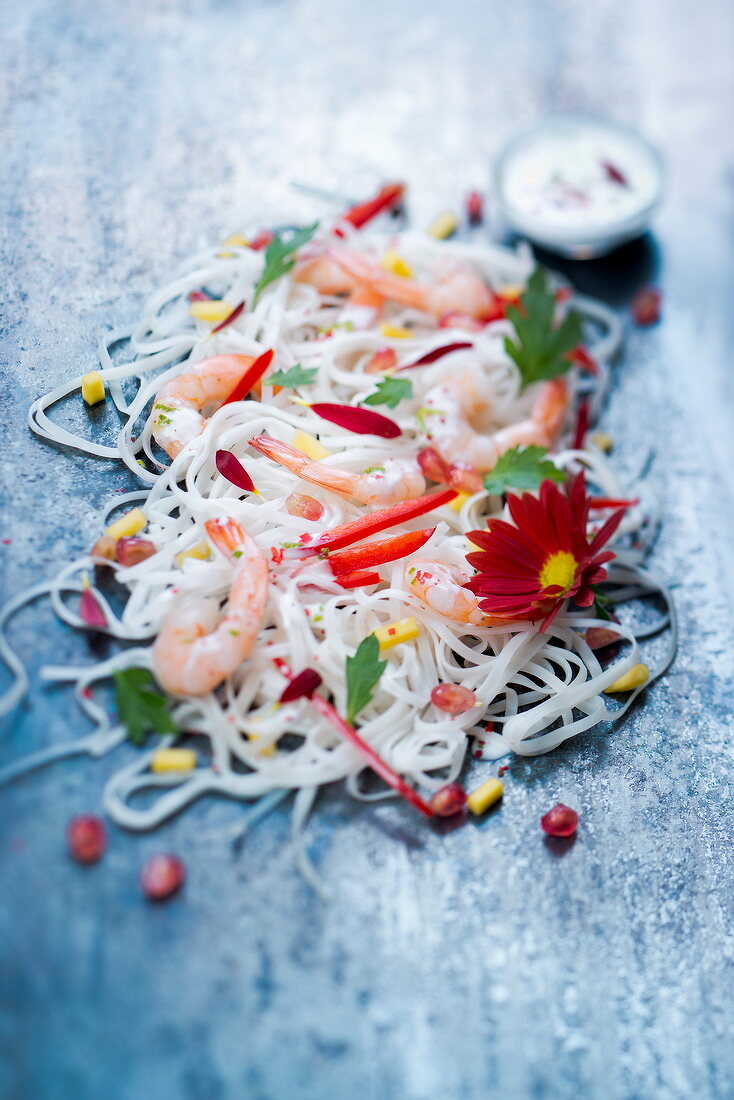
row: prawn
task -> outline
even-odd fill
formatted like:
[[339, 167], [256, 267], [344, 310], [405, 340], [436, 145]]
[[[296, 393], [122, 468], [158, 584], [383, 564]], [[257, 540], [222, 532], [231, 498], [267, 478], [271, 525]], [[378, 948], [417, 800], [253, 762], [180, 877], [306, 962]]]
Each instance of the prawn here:
[[458, 311], [465, 315], [486, 320], [492, 316], [495, 305], [494, 295], [477, 273], [465, 264], [455, 263], [445, 268], [436, 282], [423, 283], [387, 272], [374, 262], [355, 252], [347, 249], [330, 248], [321, 257], [307, 261], [295, 272], [294, 279], [312, 284], [323, 293], [351, 293], [362, 287], [384, 299], [431, 314], [438, 318], [448, 313]]
[[406, 589], [430, 609], [456, 622], [488, 627], [496, 623], [478, 607], [478, 598], [462, 586], [470, 577], [469, 572], [464, 572], [456, 566], [443, 562], [420, 559], [413, 559], [404, 571], [404, 582]]
[[173, 378], [163, 385], [157, 395], [151, 411], [149, 421], [153, 438], [171, 458], [175, 458], [189, 442], [201, 434], [206, 425], [206, 412], [213, 413], [232, 392], [240, 379], [255, 360], [251, 356], [231, 354], [212, 357], [196, 363], [191, 371]]
[[313, 460], [299, 450], [285, 443], [267, 436], [257, 436], [249, 440], [249, 444], [262, 454], [281, 464], [303, 479], [343, 496], [351, 498], [365, 504], [389, 505], [421, 495], [425, 489], [425, 482], [417, 461], [410, 459], [387, 458], [382, 466], [360, 473], [356, 473], [338, 469]]
[[490, 471], [501, 455], [513, 446], [541, 445], [548, 448], [552, 446], [562, 426], [569, 404], [568, 386], [563, 378], [554, 378], [540, 384], [529, 418], [492, 432], [481, 432], [473, 424], [487, 419], [491, 406], [483, 373], [480, 368], [471, 368], [428, 390], [423, 403], [423, 416], [426, 427], [426, 437], [446, 463], [459, 461], [478, 471]]
[[205, 529], [212, 542], [235, 563], [225, 614], [220, 614], [219, 600], [185, 595], [177, 598], [165, 616], [152, 650], [153, 668], [156, 678], [165, 691], [176, 695], [199, 696], [213, 691], [250, 655], [263, 620], [268, 596], [268, 564], [252, 538], [232, 519], [206, 521]]

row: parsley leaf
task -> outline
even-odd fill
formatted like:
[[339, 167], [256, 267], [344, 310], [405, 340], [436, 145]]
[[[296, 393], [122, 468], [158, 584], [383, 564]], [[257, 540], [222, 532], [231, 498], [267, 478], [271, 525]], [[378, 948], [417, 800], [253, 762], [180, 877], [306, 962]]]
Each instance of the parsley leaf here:
[[310, 240], [318, 227], [318, 221], [312, 225], [292, 232], [288, 240], [284, 240], [282, 234], [277, 234], [268, 246], [264, 256], [265, 262], [263, 271], [255, 287], [252, 308], [256, 305], [263, 290], [267, 286], [289, 272], [295, 264], [295, 251]]
[[613, 604], [611, 598], [600, 589], [598, 585], [592, 586], [592, 588], [595, 596], [593, 610], [597, 617], [603, 620], [611, 621], [611, 615], [609, 609]]
[[168, 701], [164, 695], [149, 686], [153, 681], [152, 675], [148, 670], [140, 668], [131, 668], [114, 672], [116, 706], [119, 720], [127, 727], [128, 738], [136, 745], [142, 745], [148, 732], [152, 729], [161, 734], [177, 732], [177, 727], [168, 710]]
[[553, 378], [566, 372], [572, 363], [567, 353], [582, 341], [582, 324], [580, 314], [570, 311], [559, 325], [554, 326], [555, 298], [548, 285], [548, 276], [543, 268], [537, 267], [530, 278], [526, 289], [520, 299], [522, 309], [508, 306], [506, 313], [515, 328], [517, 341], [505, 336], [504, 346], [506, 351], [515, 362], [520, 370], [523, 388], [534, 382]]
[[372, 689], [380, 678], [388, 662], [379, 660], [379, 643], [375, 634], [370, 634], [360, 644], [354, 657], [346, 657], [347, 701], [347, 722], [352, 723], [359, 712], [371, 699], [373, 694]]
[[378, 383], [376, 391], [363, 400], [362, 404], [369, 405], [384, 404], [394, 410], [402, 400], [413, 396], [413, 390], [411, 380], [388, 377]]
[[511, 448], [500, 457], [492, 470], [484, 475], [484, 487], [490, 493], [497, 495], [504, 493], [508, 487], [529, 490], [537, 489], [543, 480], [550, 479], [557, 482], [564, 482], [566, 474], [545, 457], [548, 452], [544, 447], [532, 445], [521, 448], [517, 446]]
[[267, 384], [285, 387], [292, 387], [311, 384], [315, 381], [316, 376], [318, 372], [318, 368], [313, 368], [303, 369], [300, 363], [297, 363], [286, 371], [277, 371], [266, 379]]

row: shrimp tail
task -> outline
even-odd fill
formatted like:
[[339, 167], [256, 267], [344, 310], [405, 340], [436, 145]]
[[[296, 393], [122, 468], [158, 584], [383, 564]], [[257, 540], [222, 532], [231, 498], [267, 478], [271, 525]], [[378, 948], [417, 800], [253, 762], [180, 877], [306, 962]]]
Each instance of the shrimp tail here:
[[233, 553], [244, 544], [250, 540], [243, 528], [234, 520], [230, 518], [216, 519], [207, 521], [204, 526], [207, 534], [215, 546], [228, 557], [232, 557]]
[[303, 479], [338, 493], [352, 494], [358, 481], [357, 475], [326, 466], [311, 459], [301, 451], [290, 445], [267, 436], [256, 436], [247, 441], [255, 450], [279, 463]]
[[569, 390], [565, 378], [557, 377], [545, 382], [541, 388], [533, 406], [531, 417], [533, 422], [540, 426], [547, 435], [549, 446], [555, 441], [562, 427], [569, 405]]

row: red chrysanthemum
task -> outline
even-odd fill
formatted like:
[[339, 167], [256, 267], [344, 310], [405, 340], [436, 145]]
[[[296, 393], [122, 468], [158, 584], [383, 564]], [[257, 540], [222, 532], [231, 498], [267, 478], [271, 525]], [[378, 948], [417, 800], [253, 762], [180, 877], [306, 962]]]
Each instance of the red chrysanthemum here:
[[508, 495], [507, 501], [514, 524], [496, 519], [488, 520], [486, 531], [470, 531], [467, 536], [480, 550], [467, 556], [468, 563], [479, 572], [464, 586], [480, 597], [479, 608], [499, 621], [542, 620], [541, 631], [547, 627], [569, 597], [578, 606], [587, 607], [593, 604], [595, 596], [592, 586], [606, 579], [606, 570], [601, 567], [615, 556], [612, 551], [599, 552], [616, 530], [624, 514], [624, 508], [614, 512], [590, 542], [587, 535], [589, 503], [583, 473], [578, 473], [562, 489], [549, 479], [542, 483], [538, 499], [527, 492], [521, 496]]

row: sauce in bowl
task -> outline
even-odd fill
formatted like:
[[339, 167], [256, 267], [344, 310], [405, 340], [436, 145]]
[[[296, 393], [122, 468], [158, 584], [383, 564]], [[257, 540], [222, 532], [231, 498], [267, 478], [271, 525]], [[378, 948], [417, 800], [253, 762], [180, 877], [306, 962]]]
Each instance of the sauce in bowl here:
[[550, 249], [580, 258], [603, 254], [643, 232], [662, 195], [662, 165], [656, 150], [637, 134], [611, 123], [589, 119], [563, 116], [546, 120], [513, 140], [503, 151], [495, 167], [495, 189], [502, 211], [509, 222], [527, 237]]

